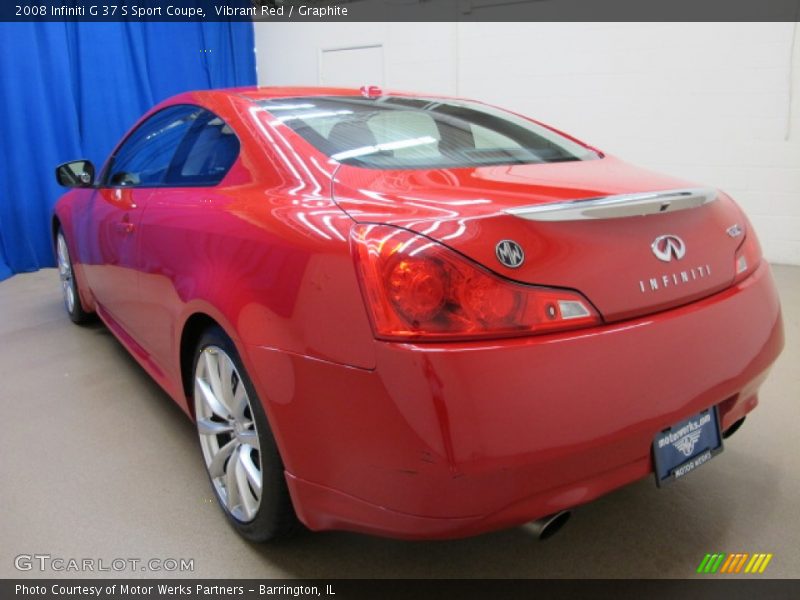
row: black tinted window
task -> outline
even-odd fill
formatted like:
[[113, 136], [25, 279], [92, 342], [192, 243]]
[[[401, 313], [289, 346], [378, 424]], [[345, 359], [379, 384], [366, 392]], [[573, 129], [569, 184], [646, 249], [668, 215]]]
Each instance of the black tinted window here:
[[333, 159], [346, 164], [381, 169], [436, 168], [574, 161], [598, 158], [597, 154], [588, 148], [548, 128], [513, 114], [478, 103], [430, 98], [394, 97], [388, 96], [372, 99], [351, 96], [347, 97], [307, 97], [258, 101], [262, 108]]
[[209, 112], [205, 112], [202, 118], [198, 120], [183, 140], [176, 154], [165, 181], [169, 185], [214, 185], [222, 180], [238, 157], [240, 146], [238, 139], [232, 130], [223, 120]]
[[109, 175], [106, 179], [107, 184], [115, 186], [156, 186], [162, 184], [168, 169], [183, 138], [205, 111], [197, 107], [183, 105], [166, 108], [152, 116], [133, 132], [118, 150], [112, 163]]

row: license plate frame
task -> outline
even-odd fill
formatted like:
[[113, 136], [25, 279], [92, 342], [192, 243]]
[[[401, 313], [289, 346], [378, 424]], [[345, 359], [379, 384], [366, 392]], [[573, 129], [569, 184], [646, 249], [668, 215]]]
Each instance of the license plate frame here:
[[724, 450], [719, 414], [717, 406], [713, 406], [678, 422], [660, 431], [653, 439], [652, 448], [656, 485], [661, 487], [683, 477], [708, 461]]

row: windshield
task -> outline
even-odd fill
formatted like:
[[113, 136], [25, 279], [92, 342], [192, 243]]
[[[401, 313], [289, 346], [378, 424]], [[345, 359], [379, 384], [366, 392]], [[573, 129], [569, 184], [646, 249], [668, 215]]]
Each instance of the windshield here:
[[257, 101], [258, 105], [334, 160], [356, 166], [379, 169], [437, 168], [561, 162], [595, 159], [599, 157], [594, 151], [547, 128], [510, 113], [477, 103], [462, 101], [386, 96], [373, 99], [357, 97], [321, 96]]

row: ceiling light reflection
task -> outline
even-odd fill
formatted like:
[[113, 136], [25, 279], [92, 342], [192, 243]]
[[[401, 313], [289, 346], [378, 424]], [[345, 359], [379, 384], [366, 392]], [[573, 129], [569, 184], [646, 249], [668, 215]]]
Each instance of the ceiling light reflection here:
[[436, 139], [430, 136], [421, 137], [402, 140], [361, 147], [334, 154], [330, 158], [337, 160], [342, 160], [375, 154], [380, 152], [389, 151], [438, 143]]

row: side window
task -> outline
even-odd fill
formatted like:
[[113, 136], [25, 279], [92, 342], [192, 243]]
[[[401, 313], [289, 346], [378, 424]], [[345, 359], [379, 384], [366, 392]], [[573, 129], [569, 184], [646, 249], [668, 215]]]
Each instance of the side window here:
[[106, 180], [106, 185], [117, 186], [154, 186], [161, 185], [176, 152], [183, 139], [204, 111], [197, 107], [182, 105], [167, 108], [153, 115], [131, 134], [116, 153]]
[[165, 179], [166, 184], [175, 186], [188, 185], [215, 185], [221, 182], [239, 155], [240, 143], [233, 131], [222, 119], [207, 111], [203, 111], [203, 115], [195, 124], [180, 144]]

